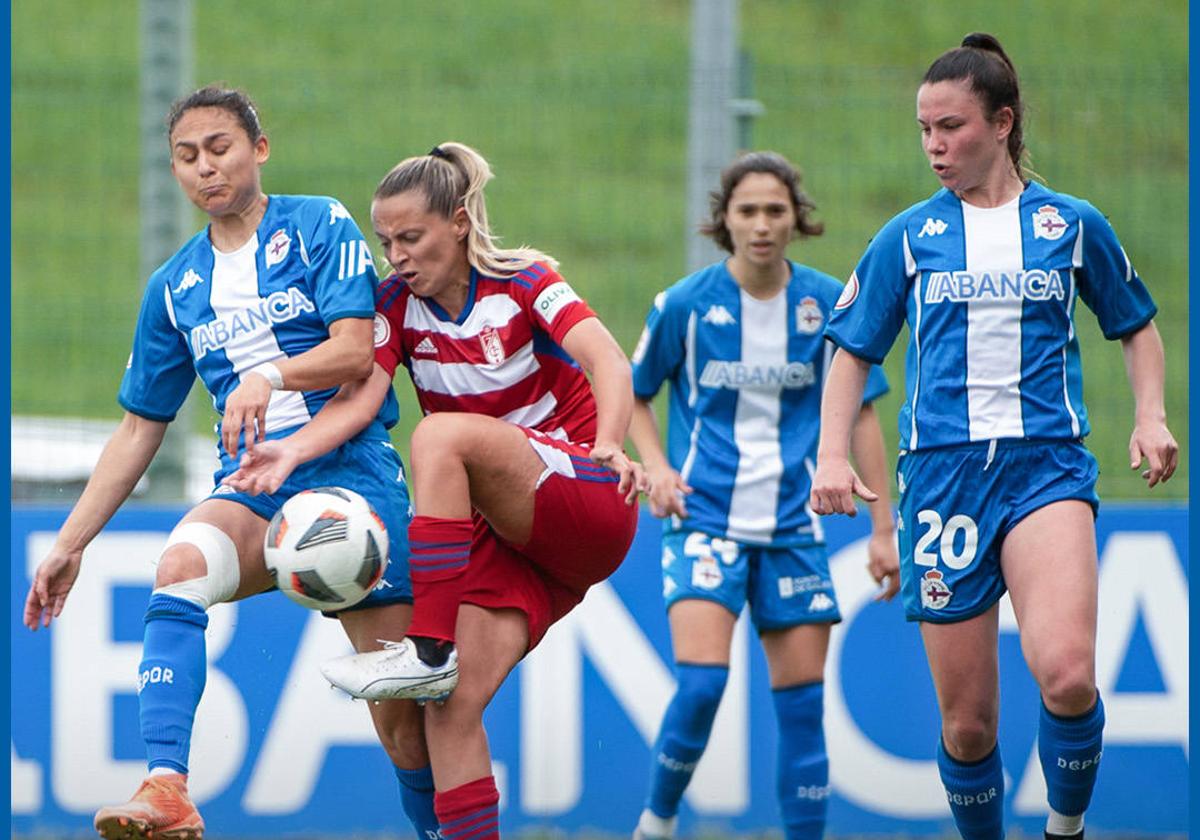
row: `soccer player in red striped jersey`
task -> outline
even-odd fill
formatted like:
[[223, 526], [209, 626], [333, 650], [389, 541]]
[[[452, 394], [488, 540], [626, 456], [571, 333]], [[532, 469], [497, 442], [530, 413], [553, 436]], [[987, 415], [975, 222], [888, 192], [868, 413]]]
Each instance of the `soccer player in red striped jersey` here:
[[624, 558], [637, 525], [636, 492], [645, 488], [643, 471], [621, 451], [634, 406], [629, 361], [603, 324], [556, 271], [556, 261], [533, 248], [499, 249], [489, 229], [482, 189], [492, 174], [484, 158], [466, 145], [447, 142], [395, 166], [375, 190], [371, 222], [394, 273], [378, 287], [375, 327], [376, 364], [371, 378], [342, 388], [304, 429], [279, 444], [258, 445], [229, 483], [242, 490], [270, 491], [298, 464], [330, 450], [373, 417], [399, 364], [407, 367], [425, 414], [411, 441], [415, 514], [409, 532], [414, 605], [408, 636], [379, 650], [328, 661], [321, 670], [334, 685], [365, 699], [445, 699], [426, 707], [426, 734], [436, 789], [435, 807], [445, 840], [498, 837], [498, 799], [481, 715], [505, 677], [553, 624], [580, 601], [589, 586], [609, 576]]

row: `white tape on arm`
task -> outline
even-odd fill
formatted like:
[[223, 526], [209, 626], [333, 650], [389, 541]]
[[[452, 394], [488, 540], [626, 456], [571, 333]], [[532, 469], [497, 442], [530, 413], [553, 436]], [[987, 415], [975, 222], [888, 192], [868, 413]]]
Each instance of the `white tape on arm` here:
[[265, 362], [250, 369], [249, 373], [256, 373], [264, 377], [269, 383], [273, 390], [283, 390], [284, 388], [282, 375], [275, 363]]
[[228, 535], [214, 525], [200, 522], [189, 522], [177, 526], [170, 535], [164, 547], [164, 552], [173, 545], [187, 543], [198, 549], [205, 560], [207, 570], [204, 576], [171, 584], [153, 591], [189, 600], [207, 610], [211, 605], [229, 600], [233, 597], [240, 582], [240, 569], [236, 545]]

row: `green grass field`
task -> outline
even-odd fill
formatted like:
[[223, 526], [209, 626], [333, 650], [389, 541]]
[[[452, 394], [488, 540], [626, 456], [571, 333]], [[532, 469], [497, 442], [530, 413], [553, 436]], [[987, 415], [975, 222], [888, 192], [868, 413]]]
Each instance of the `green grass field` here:
[[[274, 150], [264, 174], [268, 191], [336, 194], [365, 227], [370, 191], [392, 163], [449, 138], [481, 148], [499, 174], [489, 193], [492, 221], [508, 243], [530, 242], [560, 258], [564, 273], [602, 315], [627, 351], [632, 349], [652, 296], [683, 273], [685, 235], [697, 220], [684, 216], [690, 4], [681, 0], [592, 0], [562, 5], [520, 0], [466, 4], [375, 4], [313, 0], [302, 5], [211, 0], [195, 5], [195, 82], [222, 80], [248, 89], [258, 101]], [[753, 146], [778, 149], [801, 164], [828, 234], [795, 247], [792, 256], [845, 278], [870, 237], [890, 216], [937, 188], [920, 152], [914, 118], [914, 92], [927, 63], [973, 28], [994, 31], [1004, 42], [1022, 75], [1034, 168], [1051, 187], [1086, 197], [1107, 214], [1156, 298], [1168, 357], [1168, 413], [1185, 455], [1178, 476], [1153, 498], [1187, 496], [1187, 4], [1118, 2], [887, 4], [874, 0], [822, 5], [756, 0], [742, 3], [741, 38], [753, 71], [753, 94], [767, 109], [753, 128]], [[117, 418], [116, 394], [144, 280], [138, 276], [138, 57], [136, 4], [80, 0], [49, 0], [12, 7], [12, 333], [14, 413]], [[1118, 345], [1106, 342], [1083, 307], [1078, 316], [1102, 496], [1148, 498], [1125, 461], [1133, 408]], [[894, 390], [881, 407], [894, 453], [894, 419], [902, 389], [902, 341], [887, 360]], [[403, 453], [417, 415], [408, 384], [398, 385], [405, 416], [395, 435]], [[191, 423], [201, 429], [213, 420], [206, 400], [198, 398]]]

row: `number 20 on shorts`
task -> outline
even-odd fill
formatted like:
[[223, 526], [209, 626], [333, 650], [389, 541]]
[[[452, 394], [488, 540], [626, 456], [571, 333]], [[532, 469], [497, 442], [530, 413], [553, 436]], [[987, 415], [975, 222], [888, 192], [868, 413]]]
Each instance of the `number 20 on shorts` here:
[[[928, 529], [918, 538], [914, 551], [914, 561], [918, 566], [937, 567], [939, 551], [944, 565], [954, 570], [962, 570], [969, 566], [975, 558], [978, 546], [978, 529], [974, 520], [967, 515], [957, 514], [951, 516], [943, 522], [941, 515], [933, 509], [924, 509], [917, 513], [918, 526], [924, 526]], [[961, 549], [956, 550], [959, 532], [963, 533]]]

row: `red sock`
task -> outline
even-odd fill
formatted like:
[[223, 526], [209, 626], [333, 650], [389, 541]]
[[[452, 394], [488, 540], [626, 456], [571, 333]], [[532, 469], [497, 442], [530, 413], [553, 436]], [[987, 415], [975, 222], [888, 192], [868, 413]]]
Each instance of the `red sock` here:
[[409, 526], [409, 567], [414, 596], [413, 615], [408, 634], [454, 642], [457, 614], [465, 572], [469, 563], [474, 523], [470, 518], [454, 519], [424, 516], [415, 516]]
[[499, 794], [493, 777], [489, 775], [446, 791], [436, 791], [434, 801], [434, 807], [444, 840], [488, 840], [499, 837], [498, 822], [498, 812]]

